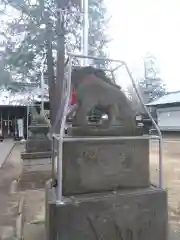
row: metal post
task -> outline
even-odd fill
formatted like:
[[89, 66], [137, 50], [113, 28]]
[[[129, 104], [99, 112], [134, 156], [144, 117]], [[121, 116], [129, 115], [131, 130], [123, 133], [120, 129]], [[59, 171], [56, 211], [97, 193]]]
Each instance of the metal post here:
[[8, 131], [8, 138], [10, 134], [9, 123], [9, 110], [8, 112], [8, 121], [7, 119], [8, 125], [7, 123]]
[[[82, 15], [80, 16], [82, 16], [82, 20], [83, 24], [81, 32], [81, 50], [80, 51], [83, 55], [84, 41], [84, 0], [81, 0], [81, 11]], [[84, 63], [84, 60], [82, 59], [80, 59], [81, 64], [83, 67]]]
[[159, 142], [159, 187], [162, 188], [164, 187], [163, 171], [163, 141], [162, 137], [160, 137]]
[[[67, 3], [67, 1], [63, 0], [56, 0], [57, 10], [57, 17], [56, 28], [58, 37], [57, 40], [57, 57], [56, 76], [56, 80], [54, 92], [55, 96], [54, 96], [53, 115], [53, 116], [57, 116], [59, 105], [59, 103], [61, 108], [65, 107], [62, 105], [63, 99], [63, 94], [64, 88], [63, 90], [64, 73], [65, 53], [65, 29], [64, 22], [65, 24], [64, 13], [65, 7]], [[57, 142], [58, 146], [57, 153], [57, 158], [58, 164], [57, 162], [58, 181], [57, 198], [60, 203], [62, 202], [62, 143], [62, 136], [61, 139]], [[62, 122], [58, 121], [57, 126], [58, 127], [54, 129], [56, 133], [59, 132], [59, 127], [60, 129], [60, 137], [61, 135], [62, 129], [61, 131], [62, 126]], [[54, 125], [54, 119], [53, 121], [52, 125], [53, 123]], [[53, 100], [52, 98], [51, 101]]]
[[29, 133], [28, 135], [29, 132], [28, 130], [29, 122], [29, 105], [27, 105], [27, 120], [26, 118], [27, 126], [26, 130], [27, 132], [27, 141], [28, 139], [29, 135], [28, 137]]
[[[65, 97], [65, 103], [64, 105], [62, 118], [60, 130], [60, 137], [58, 143], [59, 144], [58, 149], [57, 155], [58, 157], [58, 201], [61, 202], [62, 202], [62, 166], [63, 148], [63, 142], [64, 130], [66, 121], [66, 117], [67, 115], [69, 102], [70, 98], [71, 90], [71, 79], [72, 63], [72, 59], [73, 58], [69, 57], [69, 66], [68, 71], [67, 88], [67, 93]], [[64, 80], [65, 82], [65, 79]]]
[[3, 124], [2, 111], [1, 112], [1, 134], [3, 137]]
[[116, 83], [114, 73], [114, 71], [112, 70], [110, 72], [112, 77], [112, 81], [115, 85]]
[[44, 63], [46, 58], [44, 58], [41, 63], [41, 79], [40, 77], [41, 85], [41, 112], [43, 116], [45, 115], [44, 112]]
[[[88, 11], [89, 4], [89, 0], [81, 0], [82, 9], [83, 15], [83, 20], [82, 41], [81, 45], [82, 49], [83, 55], [88, 55], [88, 48], [89, 40], [88, 42], [89, 30], [89, 9]], [[84, 58], [86, 59], [82, 59], [83, 64], [84, 66], [88, 64], [88, 58]]]
[[55, 156], [56, 158], [55, 153], [55, 146], [56, 140], [53, 136], [52, 139], [52, 156], [51, 160], [52, 164], [52, 179], [54, 183], [55, 177]]
[[16, 116], [15, 118], [15, 140], [17, 136], [17, 125]]

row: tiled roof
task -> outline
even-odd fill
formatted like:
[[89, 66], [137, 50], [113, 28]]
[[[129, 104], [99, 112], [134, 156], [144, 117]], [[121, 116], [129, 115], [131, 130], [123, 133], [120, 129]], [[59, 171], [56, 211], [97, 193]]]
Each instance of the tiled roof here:
[[[34, 102], [39, 102], [41, 101], [41, 97], [42, 91], [41, 89], [36, 87], [36, 88], [30, 90], [26, 90], [13, 93], [13, 92], [4, 87], [1, 87], [0, 90], [0, 106], [27, 106], [33, 103]], [[44, 101], [48, 101], [48, 90], [46, 89], [44, 93]]]

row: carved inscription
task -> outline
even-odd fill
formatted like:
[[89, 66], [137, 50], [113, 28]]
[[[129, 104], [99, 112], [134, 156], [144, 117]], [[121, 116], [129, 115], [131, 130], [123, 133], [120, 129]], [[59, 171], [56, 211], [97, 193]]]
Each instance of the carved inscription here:
[[133, 163], [133, 161], [132, 156], [133, 158], [132, 154], [127, 154], [129, 153], [124, 154], [126, 153], [121, 153], [120, 156], [121, 161], [122, 165], [122, 167], [127, 169], [131, 168], [131, 167]]
[[94, 148], [88, 147], [90, 148], [85, 148], [85, 150], [81, 152], [81, 157], [83, 160], [84, 161], [87, 163], [91, 164], [95, 165], [93, 164], [98, 164], [98, 159], [99, 159], [98, 155], [99, 157], [99, 152], [98, 148]]
[[83, 158], [85, 158], [87, 160], [94, 160], [97, 156], [97, 152], [92, 149], [88, 149], [82, 153]]
[[104, 146], [106, 145], [102, 146], [95, 147], [97, 146], [91, 146], [86, 148], [82, 148], [85, 150], [81, 152], [81, 156], [85, 161], [86, 162], [92, 163], [103, 164], [104, 167], [109, 165], [108, 162], [110, 163], [112, 160], [112, 158], [114, 163], [116, 162], [120, 169], [130, 169], [133, 165], [134, 156], [135, 154], [134, 149], [128, 149], [128, 151], [127, 152], [125, 147], [124, 149], [124, 143], [117, 146], [108, 146], [110, 145]]

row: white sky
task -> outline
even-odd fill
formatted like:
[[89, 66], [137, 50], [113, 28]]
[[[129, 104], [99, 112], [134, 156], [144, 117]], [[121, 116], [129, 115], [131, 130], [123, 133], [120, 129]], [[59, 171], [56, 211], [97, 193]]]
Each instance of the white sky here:
[[110, 57], [125, 60], [130, 68], [135, 78], [143, 77], [144, 72], [143, 65], [143, 58], [149, 53], [153, 55], [157, 58], [159, 65], [161, 76], [164, 80], [169, 90], [180, 90], [180, 12], [180, 0], [104, 0], [107, 2], [108, 12], [112, 17], [110, 24], [109, 31], [110, 38], [113, 39], [109, 46]]
[[110, 25], [109, 33], [113, 40], [110, 44], [109, 48], [111, 57], [127, 61], [135, 77], [142, 77], [143, 75], [142, 60], [149, 52], [156, 57], [158, 61], [161, 75], [167, 85], [168, 90], [180, 90], [180, 0], [106, 0], [109, 13], [112, 17]]

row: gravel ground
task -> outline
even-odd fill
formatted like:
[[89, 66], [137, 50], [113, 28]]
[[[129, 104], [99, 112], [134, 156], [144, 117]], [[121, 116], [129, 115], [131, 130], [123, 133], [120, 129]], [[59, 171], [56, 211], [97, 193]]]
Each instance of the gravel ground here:
[[[164, 142], [163, 146], [163, 150], [164, 182], [164, 186], [168, 191], [169, 216], [170, 229], [170, 233], [174, 236], [169, 239], [180, 239], [180, 163], [179, 159], [180, 155], [180, 139], [173, 139], [169, 140], [165, 139]], [[157, 142], [153, 141], [151, 144], [151, 154], [150, 158], [151, 174], [151, 178], [152, 182], [158, 184], [158, 146]]]

